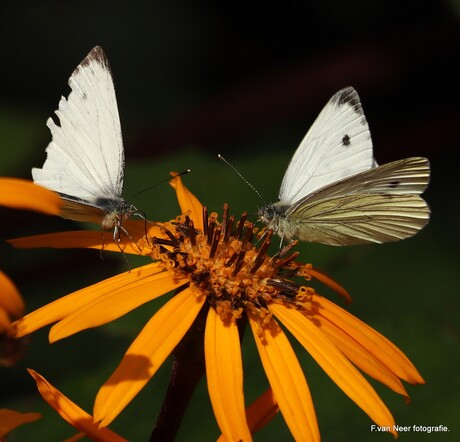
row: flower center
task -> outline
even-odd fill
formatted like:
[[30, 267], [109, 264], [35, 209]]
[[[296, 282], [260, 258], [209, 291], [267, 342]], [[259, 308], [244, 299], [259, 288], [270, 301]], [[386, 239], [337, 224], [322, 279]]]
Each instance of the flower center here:
[[297, 242], [293, 242], [272, 257], [266, 255], [272, 236], [272, 230], [265, 231], [261, 236], [256, 246], [253, 242], [258, 230], [246, 218], [245, 212], [235, 224], [235, 218], [228, 213], [228, 206], [225, 204], [221, 224], [215, 212], [209, 215], [205, 207], [203, 211], [203, 232], [196, 230], [192, 220], [186, 215], [163, 225], [166, 238], [154, 238], [153, 242], [157, 247], [153, 257], [162, 261], [169, 270], [179, 277], [187, 276], [190, 288], [196, 291], [197, 296], [206, 295], [208, 301], [225, 321], [240, 318], [245, 310], [249, 310], [268, 321], [271, 315], [267, 305], [274, 300], [295, 305], [302, 305], [311, 298], [314, 290], [301, 285], [287, 278], [298, 275], [309, 279], [307, 266], [294, 262], [299, 253], [291, 251]]

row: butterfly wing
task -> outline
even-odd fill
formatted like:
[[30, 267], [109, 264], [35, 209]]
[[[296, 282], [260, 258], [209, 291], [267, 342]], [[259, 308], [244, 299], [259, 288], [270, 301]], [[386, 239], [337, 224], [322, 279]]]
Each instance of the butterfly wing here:
[[409, 158], [390, 163], [350, 177], [326, 187], [301, 200], [286, 211], [287, 226], [284, 233], [287, 238], [295, 237], [302, 240], [333, 245], [347, 245], [369, 243], [381, 243], [399, 240], [412, 236], [425, 226], [429, 219], [430, 211], [428, 205], [419, 195], [428, 185], [430, 173], [429, 162], [424, 158]]
[[325, 106], [305, 136], [291, 160], [283, 179], [279, 194], [279, 200], [284, 203], [293, 203], [314, 192], [318, 189], [360, 172], [368, 170], [376, 166], [372, 151], [372, 142], [368, 126], [358, 94], [351, 86], [336, 93]]
[[352, 176], [324, 187], [309, 195], [291, 206], [290, 211], [294, 211], [306, 201], [310, 203], [315, 201], [337, 196], [343, 196], [353, 193], [377, 193], [400, 194], [422, 194], [428, 185], [430, 176], [430, 165], [428, 159], [421, 157], [412, 157], [385, 164], [361, 173]]
[[75, 70], [69, 80], [71, 91], [67, 99], [62, 97], [55, 112], [59, 119], [59, 126], [50, 117], [47, 122], [52, 135], [52, 140], [46, 148], [47, 158], [42, 168], [31, 169], [34, 182], [62, 194], [63, 198], [96, 204], [97, 199], [103, 197], [119, 200], [122, 194], [124, 166], [124, 155], [120, 123], [113, 82], [108, 60], [100, 47], [95, 47]]
[[344, 197], [336, 197], [314, 203], [306, 206], [291, 216], [291, 222], [298, 226], [294, 236], [305, 241], [316, 242], [331, 245], [350, 245], [370, 243], [381, 243], [395, 241], [407, 238], [414, 235], [427, 224], [430, 212], [425, 201], [417, 195], [363, 194], [355, 194]]
[[64, 218], [73, 220], [75, 221], [92, 222], [99, 224], [101, 224], [109, 211], [106, 207], [102, 208], [97, 206], [88, 204], [88, 203], [66, 198], [63, 197], [63, 205], [61, 208], [60, 216]]

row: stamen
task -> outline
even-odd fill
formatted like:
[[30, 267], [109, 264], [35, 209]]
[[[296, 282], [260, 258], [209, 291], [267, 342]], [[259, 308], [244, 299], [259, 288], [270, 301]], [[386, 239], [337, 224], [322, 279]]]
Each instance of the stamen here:
[[228, 220], [229, 208], [227, 203], [225, 203], [223, 209], [222, 222], [221, 227], [222, 225], [222, 234], [225, 239]]
[[273, 231], [269, 230], [267, 235], [265, 235], [264, 241], [260, 247], [258, 251], [257, 255], [253, 263], [253, 266], [250, 271], [251, 274], [255, 274], [265, 260], [266, 256], [266, 252], [270, 244]]
[[210, 245], [211, 245], [213, 236], [214, 234], [214, 230], [216, 226], [215, 222], [213, 218], [210, 218], [208, 226], [207, 235], [207, 244]]
[[258, 254], [256, 258], [253, 263], [253, 265], [250, 271], [250, 274], [254, 275], [263, 263], [264, 263], [265, 259], [265, 253], [261, 254]]
[[298, 240], [295, 240], [293, 241], [282, 249], [280, 256], [281, 257], [285, 255], [296, 246], [297, 246], [298, 242]]
[[234, 252], [233, 254], [225, 264], [225, 267], [229, 267], [233, 265], [237, 259], [239, 255], [239, 253], [238, 252]]
[[225, 229], [225, 233], [223, 241], [226, 244], [228, 244], [232, 229], [235, 221], [235, 217], [232, 215], [229, 219], [227, 225]]
[[232, 276], [236, 276], [241, 269], [244, 263], [244, 258], [246, 254], [246, 251], [242, 251], [238, 254], [238, 258], [234, 269], [232, 273]]
[[171, 239], [171, 245], [177, 245], [179, 244], [176, 237], [174, 235], [169, 229], [163, 229], [164, 233]]
[[183, 237], [188, 237], [188, 223], [187, 219], [189, 219], [187, 216], [184, 223], [180, 223], [172, 222], [172, 223], [175, 227], [177, 232], [181, 234], [183, 240]]
[[293, 298], [298, 294], [299, 289], [299, 285], [296, 283], [292, 281], [283, 279], [268, 279], [267, 283], [276, 288], [283, 293], [283, 295]]
[[284, 266], [295, 259], [299, 254], [299, 252], [294, 252], [292, 255], [284, 259], [277, 260], [276, 263], [272, 264], [272, 267], [276, 270]]
[[243, 213], [239, 221], [235, 232], [233, 236], [237, 239], [240, 239], [241, 234], [247, 217], [247, 212], [243, 212]]
[[206, 207], [203, 207], [203, 232], [205, 236], [205, 238], [208, 234], [208, 211]]
[[283, 248], [277, 254], [272, 257], [272, 262], [276, 261], [284, 256], [293, 248], [298, 244], [298, 240], [294, 240]]
[[190, 242], [193, 248], [196, 248], [196, 237], [193, 220], [189, 219], [188, 222], [188, 232], [190, 240]]
[[159, 245], [164, 245], [176, 247], [178, 244], [177, 242], [169, 241], [171, 240], [155, 237], [153, 237], [154, 244]]
[[253, 224], [251, 223], [249, 223], [246, 230], [245, 235], [242, 241], [242, 248], [243, 250], [247, 248], [248, 242], [249, 244], [252, 239], [253, 235]]
[[215, 230], [211, 248], [210, 253], [210, 257], [211, 259], [214, 258], [219, 242], [220, 236], [221, 236], [222, 228], [221, 226], [218, 226]]

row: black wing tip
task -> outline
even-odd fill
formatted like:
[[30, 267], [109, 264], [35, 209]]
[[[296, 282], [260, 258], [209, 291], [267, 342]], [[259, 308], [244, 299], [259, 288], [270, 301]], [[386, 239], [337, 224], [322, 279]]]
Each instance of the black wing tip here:
[[89, 52], [87, 57], [98, 58], [106, 58], [105, 52], [103, 50], [101, 46], [97, 45], [93, 47], [90, 52]]
[[73, 90], [72, 83], [73, 79], [80, 74], [82, 70], [94, 70], [94, 63], [102, 67], [102, 69], [108, 72], [111, 77], [112, 75], [110, 65], [107, 57], [105, 53], [101, 47], [97, 45], [93, 48], [74, 70], [69, 79], [69, 84]]
[[344, 106], [342, 105], [349, 104], [354, 110], [354, 111], [360, 115], [364, 116], [363, 110], [359, 96], [355, 89], [350, 86], [344, 88], [339, 91], [332, 97], [331, 101], [339, 106]]
[[108, 59], [106, 55], [100, 45], [96, 45], [88, 54], [82, 61], [79, 65], [75, 70], [74, 73], [78, 71], [80, 68], [84, 68], [90, 65], [91, 63], [95, 62], [101, 65], [110, 71], [110, 67]]

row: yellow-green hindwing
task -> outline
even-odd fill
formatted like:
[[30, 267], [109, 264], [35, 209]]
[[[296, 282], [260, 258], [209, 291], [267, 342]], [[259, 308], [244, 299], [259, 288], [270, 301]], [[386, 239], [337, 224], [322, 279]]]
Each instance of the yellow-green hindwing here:
[[328, 198], [320, 201], [307, 202], [295, 211], [286, 215], [290, 225], [295, 226], [295, 234], [291, 235], [288, 228], [285, 233], [286, 238], [296, 237], [301, 240], [336, 245], [347, 245], [369, 243], [381, 243], [395, 241], [412, 236], [425, 226], [428, 221], [430, 211], [425, 201], [419, 195], [365, 194], [356, 193], [344, 196]]

